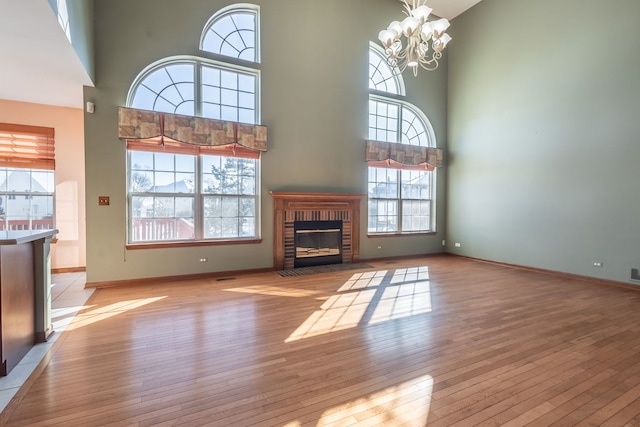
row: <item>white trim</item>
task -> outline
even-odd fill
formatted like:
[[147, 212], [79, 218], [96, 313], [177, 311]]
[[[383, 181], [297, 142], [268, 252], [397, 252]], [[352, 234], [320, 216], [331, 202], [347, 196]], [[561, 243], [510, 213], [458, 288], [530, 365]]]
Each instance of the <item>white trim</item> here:
[[[203, 49], [204, 40], [211, 27], [220, 19], [235, 12], [249, 12], [255, 14], [255, 26], [254, 30], [255, 36], [255, 63], [258, 64], [261, 60], [260, 37], [260, 6], [247, 3], [238, 3], [223, 8], [219, 10], [211, 16], [203, 28], [199, 42], [199, 49], [204, 52], [223, 56], [227, 56], [219, 53], [207, 51]], [[233, 59], [242, 60], [241, 58], [228, 57]]]

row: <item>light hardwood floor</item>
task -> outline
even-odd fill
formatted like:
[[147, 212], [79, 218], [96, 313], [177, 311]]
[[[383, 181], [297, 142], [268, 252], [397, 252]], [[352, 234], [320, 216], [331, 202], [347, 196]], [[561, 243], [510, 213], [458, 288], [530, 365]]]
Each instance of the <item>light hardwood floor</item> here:
[[503, 425], [623, 426], [640, 424], [640, 292], [449, 256], [434, 256], [371, 264], [371, 269], [282, 278], [276, 273], [97, 290], [82, 311], [58, 340], [55, 347], [1, 415], [9, 426], [320, 426], [442, 426]]

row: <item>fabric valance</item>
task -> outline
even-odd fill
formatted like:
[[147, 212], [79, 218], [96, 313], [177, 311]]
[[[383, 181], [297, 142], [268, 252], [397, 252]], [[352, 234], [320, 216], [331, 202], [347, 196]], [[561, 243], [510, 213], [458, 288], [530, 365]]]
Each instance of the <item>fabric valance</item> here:
[[123, 107], [119, 107], [118, 116], [119, 138], [130, 140], [151, 140], [160, 138], [193, 145], [215, 147], [219, 146], [236, 145], [255, 151], [267, 151], [267, 130], [265, 126], [232, 122], [192, 116], [188, 116], [144, 110]]
[[438, 148], [416, 146], [404, 144], [376, 141], [367, 141], [366, 154], [366, 160], [370, 166], [403, 169], [411, 169], [432, 170], [443, 165], [443, 150]]

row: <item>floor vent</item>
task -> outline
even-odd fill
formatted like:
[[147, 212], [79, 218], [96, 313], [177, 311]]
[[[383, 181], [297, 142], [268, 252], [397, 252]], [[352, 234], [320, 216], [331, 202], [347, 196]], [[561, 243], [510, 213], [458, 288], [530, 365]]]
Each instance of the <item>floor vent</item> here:
[[220, 277], [222, 278], [217, 278], [216, 281], [225, 281], [234, 280], [237, 278], [233, 277]]

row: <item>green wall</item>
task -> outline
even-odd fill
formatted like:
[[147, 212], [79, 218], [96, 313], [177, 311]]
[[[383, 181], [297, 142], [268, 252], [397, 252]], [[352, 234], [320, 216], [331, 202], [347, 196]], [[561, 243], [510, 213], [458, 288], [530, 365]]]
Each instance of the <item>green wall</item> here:
[[[94, 55], [93, 49], [94, 43], [94, 30], [93, 26], [94, 18], [94, 0], [65, 0], [68, 14], [71, 43], [78, 57], [91, 80], [95, 82]], [[57, 20], [58, 12], [58, 0], [48, 0]]]
[[[395, 0], [271, 0], [255, 1], [261, 8], [261, 42], [262, 124], [268, 126], [269, 151], [262, 156], [261, 209], [262, 244], [160, 249], [126, 250], [126, 151], [124, 142], [117, 138], [117, 107], [125, 105], [128, 89], [138, 73], [151, 63], [172, 55], [200, 55], [198, 44], [203, 26], [216, 11], [234, 2], [218, 0], [110, 0], [95, 2], [95, 40], [96, 88], [85, 88], [85, 100], [96, 102], [95, 114], [85, 114], [87, 210], [87, 281], [91, 282], [264, 268], [273, 266], [273, 205], [268, 190], [366, 193], [365, 139], [367, 135], [368, 42], [377, 40], [378, 31], [402, 16], [402, 5]], [[440, 252], [444, 231], [444, 204], [445, 172], [438, 173], [438, 233], [431, 236], [372, 238], [366, 237], [366, 199], [362, 203], [361, 255], [363, 259]], [[409, 100], [424, 111], [433, 125], [439, 148], [446, 148], [446, 123], [447, 69], [445, 61], [437, 71], [404, 76]], [[111, 206], [98, 207], [98, 196], [111, 196]], [[199, 263], [201, 257], [208, 257], [209, 263]]]
[[[630, 268], [640, 268], [640, 140], [640, 27], [637, 22], [640, 12], [638, 0], [617, 0], [606, 2], [591, 0], [484, 0], [452, 22], [453, 39], [449, 49], [449, 94], [448, 101], [449, 157], [447, 199], [447, 250], [461, 255], [624, 282], [630, 282]], [[594, 267], [592, 262], [603, 262], [602, 268]]]

